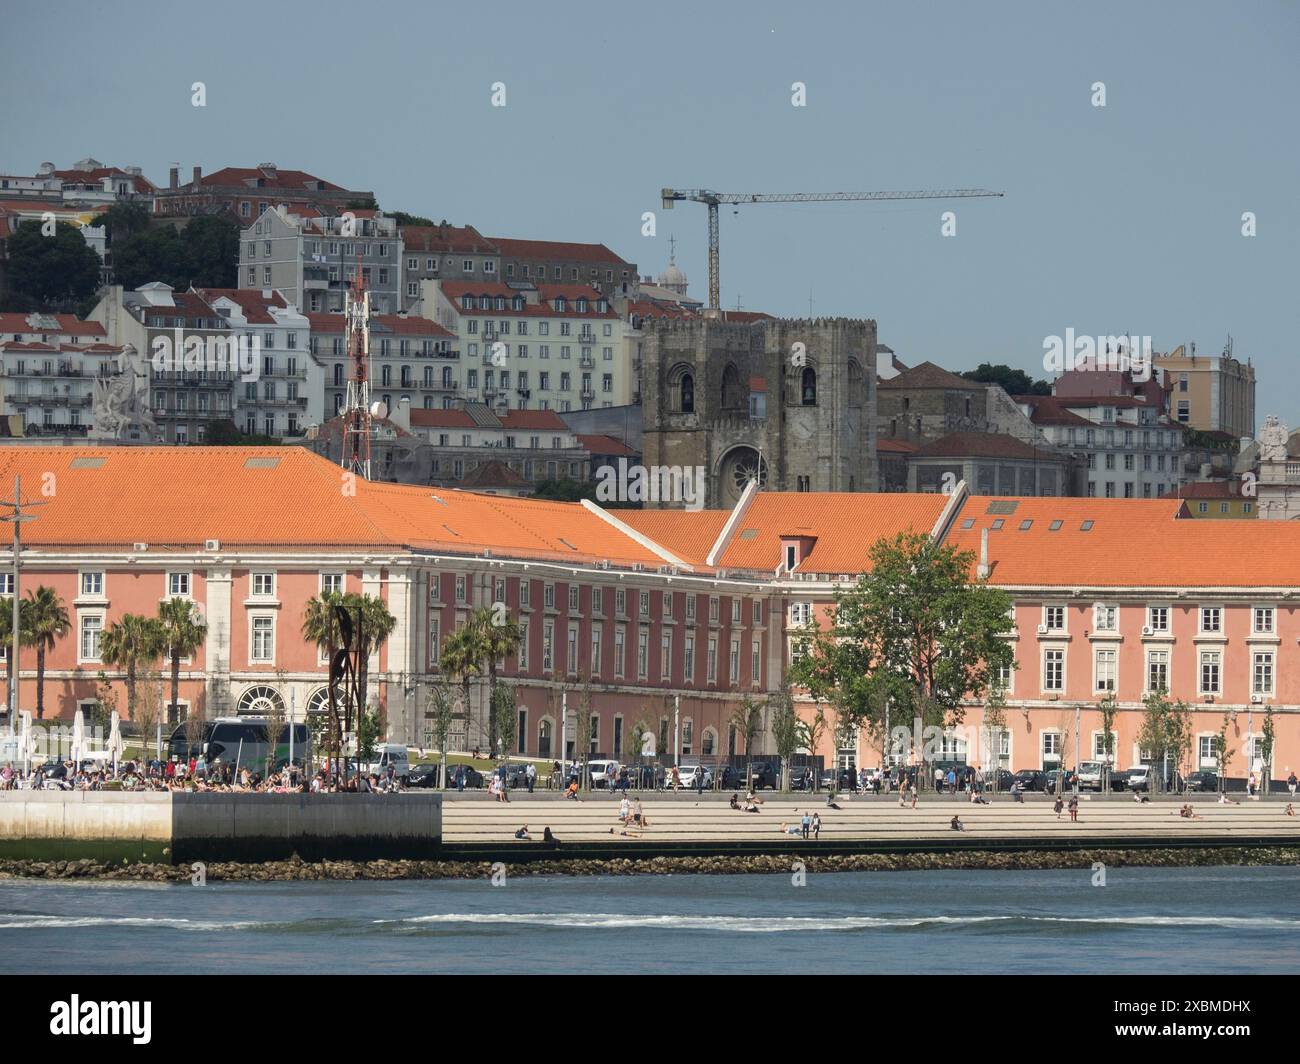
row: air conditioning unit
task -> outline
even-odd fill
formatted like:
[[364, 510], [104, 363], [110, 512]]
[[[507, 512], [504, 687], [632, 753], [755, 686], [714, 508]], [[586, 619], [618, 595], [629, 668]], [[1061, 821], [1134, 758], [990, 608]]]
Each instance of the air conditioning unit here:
[[1252, 704], [1263, 704], [1263, 696], [1260, 694], [1252, 694], [1251, 699]]
[[1047, 634], [1048, 630], [1048, 626], [1045, 624], [1039, 624], [1037, 627], [1037, 632], [1039, 635], [1043, 635]]
[[1054, 692], [1048, 695], [1050, 701], [1058, 701], [1060, 698], [1060, 693]]
[[149, 544], [144, 542], [135, 542], [132, 549], [136, 552], [146, 552], [149, 548]]
[[1142, 636], [1150, 636], [1154, 634], [1154, 631], [1152, 627], [1148, 625], [1142, 627]]
[[220, 550], [220, 541], [217, 539], [206, 539], [204, 549], [208, 551], [216, 551]]

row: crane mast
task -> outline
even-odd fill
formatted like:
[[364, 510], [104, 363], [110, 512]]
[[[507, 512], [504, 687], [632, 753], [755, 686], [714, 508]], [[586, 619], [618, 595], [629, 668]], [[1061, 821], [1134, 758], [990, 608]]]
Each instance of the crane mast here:
[[369, 378], [369, 338], [372, 296], [365, 286], [359, 259], [353, 281], [346, 292], [344, 313], [349, 370], [344, 411], [341, 465], [346, 470], [369, 480], [371, 473], [371, 445], [373, 430]]
[[852, 192], [794, 193], [764, 193], [754, 194], [724, 193], [702, 189], [683, 190], [663, 188], [661, 192], [662, 208], [671, 210], [677, 201], [691, 201], [705, 204], [708, 210], [709, 272], [709, 310], [717, 313], [720, 307], [720, 254], [719, 209], [720, 204], [801, 203], [1001, 197], [1004, 193], [978, 189]]

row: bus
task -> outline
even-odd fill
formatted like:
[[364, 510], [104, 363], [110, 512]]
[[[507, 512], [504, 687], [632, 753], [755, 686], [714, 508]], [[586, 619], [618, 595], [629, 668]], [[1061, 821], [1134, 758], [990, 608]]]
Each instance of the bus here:
[[[265, 771], [272, 752], [268, 736], [268, 718], [255, 716], [235, 716], [205, 721], [196, 729], [185, 723], [178, 725], [168, 740], [168, 757], [187, 761], [202, 755], [210, 767], [218, 759], [224, 764]], [[310, 736], [306, 723], [295, 723], [293, 727], [293, 760], [297, 765], [310, 764]], [[274, 749], [274, 766], [281, 766], [288, 761], [290, 750], [289, 724], [281, 724], [280, 734]]]

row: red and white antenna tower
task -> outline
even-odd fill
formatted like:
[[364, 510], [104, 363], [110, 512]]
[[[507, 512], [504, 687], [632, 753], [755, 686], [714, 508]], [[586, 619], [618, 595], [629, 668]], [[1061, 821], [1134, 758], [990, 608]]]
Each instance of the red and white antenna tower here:
[[343, 468], [368, 480], [371, 475], [371, 445], [373, 433], [373, 414], [370, 403], [369, 366], [369, 347], [371, 296], [365, 285], [359, 257], [354, 276], [345, 296], [344, 310], [349, 372], [343, 416], [343, 444], [341, 462]]

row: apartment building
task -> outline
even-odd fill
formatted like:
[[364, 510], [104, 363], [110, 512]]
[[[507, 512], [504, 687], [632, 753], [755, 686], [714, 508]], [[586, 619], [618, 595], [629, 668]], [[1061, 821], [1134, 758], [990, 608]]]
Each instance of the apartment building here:
[[105, 328], [98, 322], [81, 320], [70, 314], [33, 313], [0, 313], [0, 415], [20, 417], [23, 436], [86, 437], [92, 424], [91, 413], [96, 381], [117, 375], [122, 347], [107, 343]]
[[422, 305], [432, 317], [456, 335], [464, 366], [463, 396], [485, 403], [498, 412], [534, 409], [564, 412], [622, 405], [635, 390], [635, 376], [627, 362], [623, 340], [624, 323], [603, 292], [584, 285], [425, 280], [422, 284]]
[[1170, 390], [1170, 417], [1179, 423], [1204, 432], [1223, 432], [1239, 439], [1254, 436], [1256, 425], [1255, 390], [1255, 373], [1250, 360], [1243, 362], [1231, 356], [1231, 345], [1219, 356], [1197, 356], [1194, 343], [1180, 346], [1169, 353], [1154, 356], [1155, 367], [1164, 377], [1165, 386]]
[[269, 209], [282, 204], [291, 209], [304, 208], [328, 215], [337, 215], [348, 209], [350, 204], [374, 201], [373, 193], [346, 189], [303, 171], [282, 169], [273, 163], [261, 163], [254, 167], [227, 167], [205, 176], [199, 166], [193, 167], [192, 180], [183, 186], [179, 180], [179, 168], [172, 167], [168, 187], [155, 189], [155, 214], [170, 216], [225, 215], [247, 227]]
[[443, 224], [438, 226], [404, 226], [399, 229], [404, 251], [404, 286], [403, 309], [420, 313], [421, 281], [434, 279], [453, 280], [500, 280], [500, 251], [472, 226], [455, 226]]
[[507, 282], [521, 281], [533, 284], [580, 285], [599, 288], [606, 297], [637, 297], [639, 278], [636, 265], [623, 259], [604, 245], [598, 244], [492, 237], [488, 240], [499, 252], [500, 279]]
[[322, 422], [324, 410], [325, 374], [322, 364], [310, 351], [310, 320], [275, 290], [202, 289], [198, 292], [237, 335], [243, 338], [254, 363], [253, 369], [234, 385], [232, 419], [238, 428], [250, 435], [260, 434], [276, 438], [302, 436], [307, 426]]
[[402, 244], [395, 220], [376, 211], [359, 209], [336, 215], [325, 215], [310, 207], [286, 208], [274, 207], [264, 211], [241, 233], [239, 276], [241, 287], [251, 289], [263, 288], [279, 290], [287, 301], [307, 312], [334, 312], [343, 310], [346, 293], [359, 266], [376, 314], [398, 313], [402, 306]]
[[[454, 406], [461, 394], [463, 375], [455, 333], [428, 319], [402, 314], [376, 314], [371, 318], [369, 376], [372, 400], [382, 401], [389, 413], [395, 412], [404, 398], [412, 408], [428, 409]], [[342, 313], [306, 313], [310, 328], [308, 350], [323, 368], [323, 419], [333, 418], [343, 408], [350, 371], [345, 343], [345, 323]]]

